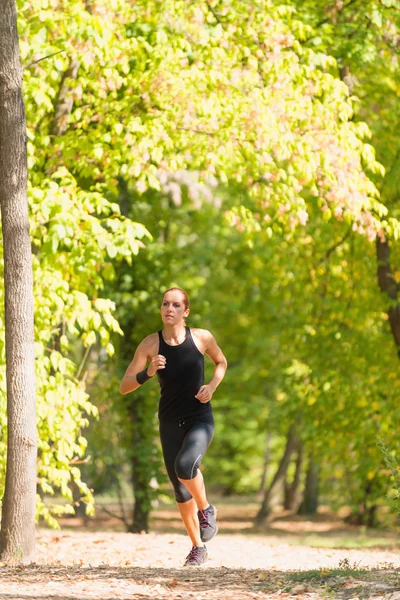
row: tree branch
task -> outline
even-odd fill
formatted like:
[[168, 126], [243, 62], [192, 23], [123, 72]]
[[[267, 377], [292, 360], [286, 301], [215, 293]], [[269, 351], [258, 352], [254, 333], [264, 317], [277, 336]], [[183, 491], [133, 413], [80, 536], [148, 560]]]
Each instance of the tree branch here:
[[345, 234], [342, 239], [341, 239], [326, 251], [325, 255], [317, 262], [317, 266], [329, 259], [330, 255], [350, 236], [352, 230], [351, 226], [348, 231]]
[[62, 53], [66, 52], [66, 50], [61, 50], [56, 52], [41, 58], [28, 64], [27, 66], [23, 67], [23, 70], [25, 70], [34, 65], [37, 64], [42, 61]]
[[206, 0], [206, 4], [209, 10], [212, 14], [216, 20], [219, 24], [223, 25], [223, 24], [219, 16], [214, 9], [210, 4], [208, 0]]
[[117, 490], [119, 502], [122, 514], [123, 520], [128, 529], [130, 526], [127, 519], [124, 505], [122, 495], [122, 489], [120, 483], [119, 477], [117, 477]]
[[176, 129], [193, 133], [211, 136], [216, 136], [218, 132], [211, 132], [203, 131], [195, 129], [192, 129], [184, 127], [177, 126]]
[[122, 517], [112, 512], [107, 509], [102, 505], [101, 505], [98, 507], [108, 515], [119, 520], [123, 522], [127, 529], [131, 526], [130, 525], [126, 520], [124, 516], [122, 516]]
[[91, 455], [90, 455], [86, 458], [81, 460], [76, 457], [70, 461], [69, 462], [68, 464], [71, 465], [84, 464], [88, 463], [91, 459]]
[[[313, 39], [318, 35], [317, 29], [326, 23], [330, 21], [332, 21], [332, 16], [328, 16], [323, 19], [311, 27], [315, 30], [315, 34], [306, 39], [303, 43], [306, 44]], [[342, 9], [338, 12], [342, 13], [357, 0], [350, 0], [346, 5], [342, 7]]]
[[[346, 9], [357, 1], [358, 0], [351, 0], [337, 12], [342, 14]], [[315, 27], [319, 27], [332, 19], [332, 17], [326, 17], [321, 21], [318, 23], [317, 23]]]
[[78, 76], [78, 72], [80, 64], [76, 58], [71, 58], [69, 66], [63, 74], [60, 88], [56, 102], [53, 120], [50, 131], [52, 135], [61, 136], [66, 131], [68, 126], [67, 123], [68, 118], [72, 111], [73, 105], [73, 98], [70, 93], [71, 89], [70, 80], [76, 80]]
[[85, 365], [90, 352], [92, 347], [92, 344], [91, 346], [87, 346], [83, 357], [81, 363], [78, 368], [77, 372], [76, 377], [78, 380], [82, 381], [81, 376], [83, 369]]

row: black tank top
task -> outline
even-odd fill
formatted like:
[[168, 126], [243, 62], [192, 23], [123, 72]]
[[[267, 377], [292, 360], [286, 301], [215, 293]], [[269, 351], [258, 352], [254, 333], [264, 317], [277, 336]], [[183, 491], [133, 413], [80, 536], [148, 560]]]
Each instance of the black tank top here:
[[189, 327], [185, 326], [186, 338], [181, 344], [174, 346], [166, 344], [161, 331], [158, 332], [159, 338], [159, 354], [166, 357], [166, 367], [157, 371], [161, 389], [161, 394], [158, 414], [160, 419], [172, 420], [190, 417], [211, 415], [212, 411], [210, 402], [204, 404], [194, 397], [204, 382], [204, 357], [194, 343]]

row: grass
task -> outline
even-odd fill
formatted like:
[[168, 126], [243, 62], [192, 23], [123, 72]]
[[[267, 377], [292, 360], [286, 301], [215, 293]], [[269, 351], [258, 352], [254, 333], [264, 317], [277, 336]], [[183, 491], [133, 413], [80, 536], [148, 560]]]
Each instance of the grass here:
[[334, 534], [331, 533], [302, 535], [298, 536], [293, 536], [286, 541], [290, 545], [298, 545], [317, 548], [340, 549], [359, 549], [384, 548], [400, 548], [400, 542], [393, 532], [390, 537], [385, 537], [376, 532], [372, 533], [360, 534], [357, 532], [343, 532]]
[[344, 577], [342, 578], [355, 577], [366, 578], [370, 573], [369, 569], [353, 567], [344, 568], [340, 567], [329, 569], [319, 569], [290, 573], [285, 576], [286, 581], [292, 583], [303, 583], [307, 582], [314, 583], [323, 583], [327, 580], [333, 577]]
[[369, 597], [368, 588], [374, 596], [374, 586], [378, 585], [380, 589], [385, 588], [389, 592], [395, 591], [398, 587], [399, 583], [399, 571], [390, 563], [384, 564], [378, 568], [360, 568], [359, 563], [352, 563], [346, 558], [339, 561], [338, 567], [332, 568], [325, 568], [294, 572], [291, 572], [284, 575], [284, 591], [289, 592], [297, 586], [323, 587], [325, 592], [326, 597], [331, 597], [329, 594], [347, 582], [347, 588], [350, 592], [349, 585], [350, 584], [352, 598], [356, 590], [364, 589], [365, 593], [363, 597]]

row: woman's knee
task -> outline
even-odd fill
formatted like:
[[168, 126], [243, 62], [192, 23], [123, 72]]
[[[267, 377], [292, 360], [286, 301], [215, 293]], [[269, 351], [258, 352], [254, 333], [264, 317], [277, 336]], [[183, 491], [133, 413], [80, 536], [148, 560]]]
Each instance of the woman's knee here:
[[202, 453], [195, 458], [183, 455], [178, 455], [178, 456], [175, 462], [175, 471], [178, 478], [182, 480], [190, 480], [196, 477], [198, 468], [200, 465], [202, 457]]

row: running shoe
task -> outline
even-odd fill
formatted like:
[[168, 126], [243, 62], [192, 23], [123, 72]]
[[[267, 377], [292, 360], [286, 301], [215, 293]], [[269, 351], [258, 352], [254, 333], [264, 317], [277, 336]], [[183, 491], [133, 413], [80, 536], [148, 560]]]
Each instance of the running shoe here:
[[208, 542], [216, 535], [218, 531], [218, 527], [216, 523], [217, 510], [211, 503], [208, 508], [198, 511], [198, 516], [200, 527], [200, 534], [202, 542]]
[[185, 561], [184, 566], [189, 566], [193, 567], [200, 566], [205, 563], [208, 557], [206, 546], [199, 547], [193, 546], [190, 552]]

